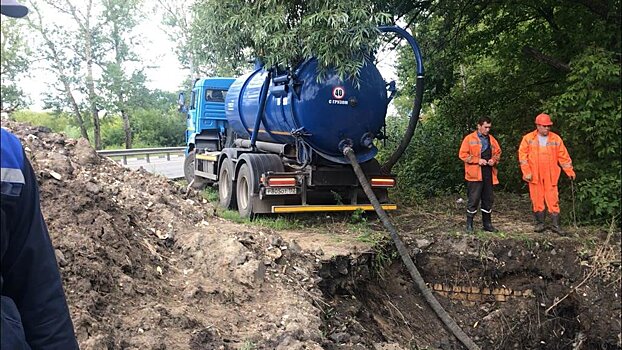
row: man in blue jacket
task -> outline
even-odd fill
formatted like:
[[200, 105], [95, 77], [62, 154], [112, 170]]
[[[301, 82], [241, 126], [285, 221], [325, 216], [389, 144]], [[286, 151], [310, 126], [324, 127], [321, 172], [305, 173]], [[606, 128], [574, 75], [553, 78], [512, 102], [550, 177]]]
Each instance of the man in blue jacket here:
[[[0, 212], [0, 268], [1, 328], [0, 349], [12, 350], [29, 349], [78, 349], [77, 343], [68, 309], [54, 252], [40, 208], [37, 179], [18, 139], [6, 130], [0, 128], [0, 187], [1, 191]], [[13, 17], [22, 17], [27, 14], [28, 9], [12, 0], [1, 0], [1, 14]]]

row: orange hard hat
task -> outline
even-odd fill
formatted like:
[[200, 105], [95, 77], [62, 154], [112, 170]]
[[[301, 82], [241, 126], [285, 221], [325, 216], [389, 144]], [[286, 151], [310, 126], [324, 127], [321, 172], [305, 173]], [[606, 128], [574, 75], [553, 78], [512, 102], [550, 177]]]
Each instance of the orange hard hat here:
[[553, 124], [549, 115], [547, 114], [542, 113], [538, 115], [535, 120], [535, 124], [539, 125], [548, 126], [553, 125]]

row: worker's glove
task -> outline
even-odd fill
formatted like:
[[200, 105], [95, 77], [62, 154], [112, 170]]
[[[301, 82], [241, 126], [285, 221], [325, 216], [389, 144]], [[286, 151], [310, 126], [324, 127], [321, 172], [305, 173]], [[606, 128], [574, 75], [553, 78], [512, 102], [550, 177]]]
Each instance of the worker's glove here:
[[576, 175], [574, 171], [575, 170], [570, 170], [567, 175], [568, 175], [569, 178], [574, 181], [576, 179]]
[[480, 158], [478, 162], [479, 165], [482, 166], [486, 166], [488, 164], [487, 160], [485, 160]]
[[529, 175], [526, 175], [522, 178], [527, 182], [531, 182], [532, 179], [532, 177], [533, 179], [532, 174], [527, 174]]

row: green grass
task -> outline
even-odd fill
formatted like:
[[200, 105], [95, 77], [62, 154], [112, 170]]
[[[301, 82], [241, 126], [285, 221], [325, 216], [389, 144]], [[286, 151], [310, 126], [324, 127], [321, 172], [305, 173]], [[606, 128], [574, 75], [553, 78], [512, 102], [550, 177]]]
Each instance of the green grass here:
[[218, 194], [218, 192], [214, 187], [208, 186], [201, 192], [202, 197], [212, 204], [217, 205], [219, 201]]
[[373, 242], [377, 239], [371, 237], [373, 233], [364, 211], [358, 210], [351, 213], [305, 213], [273, 215], [260, 215], [251, 220], [247, 218], [242, 218], [236, 210], [226, 210], [218, 207], [218, 190], [208, 185], [201, 193], [202, 197], [209, 202], [216, 206], [216, 215], [224, 219], [237, 223], [269, 228], [276, 230], [292, 230], [308, 228], [335, 227], [333, 225], [343, 225], [345, 231], [351, 232], [360, 235], [359, 240], [363, 242]]

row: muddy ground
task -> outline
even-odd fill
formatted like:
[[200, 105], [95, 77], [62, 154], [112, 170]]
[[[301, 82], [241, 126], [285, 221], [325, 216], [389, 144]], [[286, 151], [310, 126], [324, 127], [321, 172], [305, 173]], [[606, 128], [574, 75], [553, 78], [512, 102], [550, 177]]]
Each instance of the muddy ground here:
[[[78, 340], [83, 349], [462, 349], [461, 345], [449, 334], [422, 298], [378, 222], [370, 215], [365, 222], [353, 224], [350, 215], [317, 214], [312, 218], [295, 218], [296, 227], [276, 230], [255, 224], [238, 224], [225, 220], [200, 192], [187, 193], [183, 185], [142, 171], [131, 171], [97, 155], [85, 140], [72, 140], [38, 127], [2, 122], [20, 137], [39, 177], [42, 205], [56, 252]], [[462, 231], [464, 209], [457, 196], [422, 203], [419, 207], [403, 208], [391, 215], [426, 282], [445, 309], [482, 349], [620, 349], [622, 344], [620, 317], [620, 233], [618, 228], [567, 228], [567, 236], [532, 233], [528, 199], [514, 195], [498, 194], [494, 221], [502, 233], [465, 235]]]

